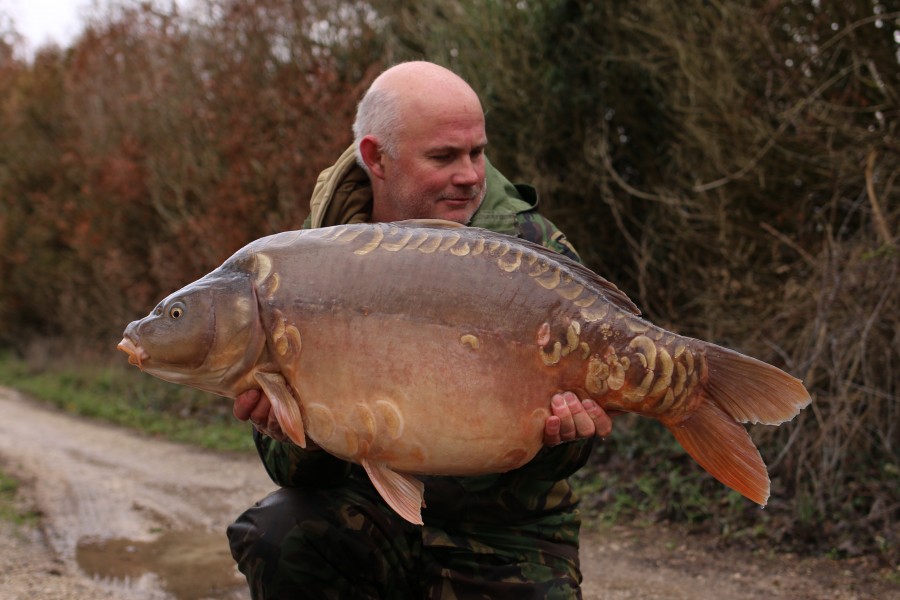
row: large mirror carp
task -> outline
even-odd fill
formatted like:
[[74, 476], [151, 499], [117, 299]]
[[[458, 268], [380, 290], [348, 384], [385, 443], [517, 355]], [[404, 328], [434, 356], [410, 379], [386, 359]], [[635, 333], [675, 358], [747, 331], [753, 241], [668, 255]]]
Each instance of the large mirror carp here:
[[474, 475], [508, 471], [524, 465], [539, 451], [552, 394], [566, 390], [593, 399], [605, 409], [636, 413], [660, 421], [696, 461], [721, 482], [763, 506], [770, 492], [765, 464], [742, 423], [778, 424], [791, 419], [811, 400], [801, 381], [773, 366], [716, 345], [672, 333], [643, 320], [634, 304], [615, 286], [583, 266], [536, 245], [503, 235], [443, 222], [417, 221], [386, 224], [363, 224], [279, 233], [250, 243], [209, 274], [166, 297], [148, 316], [128, 325], [119, 348], [129, 354], [129, 361], [154, 376], [232, 398], [250, 388], [262, 388], [271, 400], [282, 430], [301, 447], [310, 439], [330, 454], [362, 465], [387, 503], [410, 522], [421, 523], [423, 486], [415, 475]]

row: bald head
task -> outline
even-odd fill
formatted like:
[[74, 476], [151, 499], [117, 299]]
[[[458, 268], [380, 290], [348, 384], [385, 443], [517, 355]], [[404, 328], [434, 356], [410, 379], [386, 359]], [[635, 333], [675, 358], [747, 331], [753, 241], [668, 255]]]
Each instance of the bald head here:
[[426, 62], [411, 62], [398, 65], [382, 73], [373, 83], [360, 103], [354, 128], [357, 160], [369, 175], [373, 197], [371, 219], [377, 223], [418, 218], [439, 218], [468, 224], [486, 194], [484, 149], [487, 143], [483, 110], [476, 94], [464, 80], [445, 68]]
[[365, 165], [359, 156], [359, 141], [366, 136], [377, 138], [384, 152], [395, 157], [398, 139], [412, 126], [423, 120], [453, 118], [454, 114], [463, 111], [483, 115], [481, 104], [475, 91], [460, 77], [444, 67], [425, 61], [414, 61], [399, 64], [383, 72], [372, 84], [359, 104], [353, 128], [355, 145], [360, 163], [365, 169]]
[[414, 61], [399, 64], [383, 72], [373, 83], [370, 87], [370, 91], [383, 91], [397, 93], [401, 93], [403, 98], [419, 98], [426, 102], [445, 101], [451, 98], [453, 102], [468, 101], [480, 104], [474, 90], [460, 77], [451, 71], [436, 64], [424, 61]]

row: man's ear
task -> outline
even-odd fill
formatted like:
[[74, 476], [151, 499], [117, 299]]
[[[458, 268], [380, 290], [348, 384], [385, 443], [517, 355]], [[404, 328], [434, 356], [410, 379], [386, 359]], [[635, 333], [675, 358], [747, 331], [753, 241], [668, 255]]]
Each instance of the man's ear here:
[[383, 162], [384, 156], [379, 143], [377, 139], [372, 136], [366, 136], [361, 139], [359, 145], [360, 155], [372, 175], [380, 179], [384, 179], [384, 166]]

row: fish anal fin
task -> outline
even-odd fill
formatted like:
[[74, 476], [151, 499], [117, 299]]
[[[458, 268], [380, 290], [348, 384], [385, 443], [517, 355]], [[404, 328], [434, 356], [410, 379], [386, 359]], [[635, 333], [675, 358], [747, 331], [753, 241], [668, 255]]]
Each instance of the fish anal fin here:
[[254, 376], [270, 401], [281, 429], [291, 440], [302, 448], [306, 448], [306, 440], [304, 423], [297, 399], [295, 398], [283, 376], [277, 373], [270, 373], [258, 372]]
[[681, 422], [664, 423], [680, 444], [705, 470], [722, 483], [762, 506], [766, 505], [769, 495], [770, 483], [766, 467], [758, 450], [744, 427], [706, 397], [699, 407]]
[[424, 504], [424, 484], [416, 477], [396, 472], [383, 463], [362, 459], [361, 462], [376, 489], [388, 505], [403, 518], [416, 525], [423, 525], [421, 513], [421, 508]]

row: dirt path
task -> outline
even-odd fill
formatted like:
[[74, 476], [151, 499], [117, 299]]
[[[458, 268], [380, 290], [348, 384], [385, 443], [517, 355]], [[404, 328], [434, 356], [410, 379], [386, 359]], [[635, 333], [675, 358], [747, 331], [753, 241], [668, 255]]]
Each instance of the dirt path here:
[[[41, 531], [32, 531], [0, 522], [0, 600], [26, 599], [65, 600], [247, 599], [249, 595], [230, 558], [223, 530], [241, 511], [274, 488], [255, 457], [216, 454], [153, 439], [119, 428], [75, 418], [33, 403], [13, 391], [0, 387], [0, 467], [25, 481], [26, 496], [43, 515]], [[717, 548], [715, 539], [687, 537], [663, 526], [649, 531], [623, 527], [601, 531], [585, 530], [582, 553], [586, 599], [744, 600], [771, 599], [813, 600], [900, 599], [900, 589], [866, 564], [802, 559], [788, 555], [758, 555]]]

